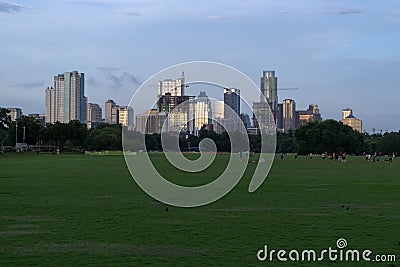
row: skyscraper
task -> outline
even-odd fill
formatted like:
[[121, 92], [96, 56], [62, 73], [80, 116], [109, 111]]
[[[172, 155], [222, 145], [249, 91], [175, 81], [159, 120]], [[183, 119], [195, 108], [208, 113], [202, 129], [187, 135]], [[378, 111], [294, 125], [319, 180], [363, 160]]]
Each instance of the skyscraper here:
[[23, 113], [21, 108], [7, 108], [10, 112], [11, 121], [15, 121], [21, 117], [22, 117]]
[[54, 87], [48, 87], [46, 90], [46, 122], [50, 122], [53, 123], [57, 121], [66, 123], [72, 120], [78, 120], [82, 123], [86, 123], [86, 119], [87, 103], [85, 103], [84, 88], [84, 73], [78, 73], [78, 71], [74, 71], [68, 72], [54, 76]]
[[159, 113], [157, 109], [150, 109], [152, 110], [147, 110], [143, 113], [136, 116], [136, 131], [137, 131], [143, 134], [161, 133], [162, 127], [167, 116], [165, 112], [160, 112]]
[[226, 88], [224, 90], [224, 120], [225, 130], [230, 131], [238, 131], [241, 129], [240, 110], [240, 91], [239, 89], [231, 88], [230, 89]]
[[296, 112], [296, 108], [295, 101], [291, 99], [285, 99], [283, 102], [283, 129], [285, 132], [296, 129], [297, 119]]
[[88, 128], [92, 128], [96, 126], [94, 125], [101, 123], [102, 121], [102, 108], [97, 104], [93, 103], [89, 103], [87, 107], [88, 107], [87, 114], [87, 124]]
[[195, 127], [197, 131], [201, 129], [204, 125], [207, 125], [212, 123], [212, 115], [211, 102], [210, 100], [204, 91], [201, 91], [199, 95], [195, 100]]
[[119, 109], [119, 124], [121, 124], [123, 126], [133, 126], [134, 124], [134, 111], [132, 107], [126, 106], [120, 106]]
[[353, 116], [353, 110], [349, 108], [347, 108], [342, 110], [342, 118], [341, 122], [345, 125], [347, 125], [351, 127], [355, 130], [361, 133], [362, 133], [362, 120], [358, 119], [357, 118]]
[[[224, 90], [224, 104], [228, 106], [239, 116], [240, 114], [240, 91], [239, 89], [231, 88], [230, 89], [226, 88]], [[228, 113], [225, 106], [224, 110], [224, 114], [228, 114]]]
[[184, 90], [185, 86], [185, 79], [183, 71], [182, 74], [180, 78], [174, 80], [170, 79], [166, 79], [158, 82], [158, 98], [168, 93], [172, 96], [184, 96], [185, 94]]
[[346, 108], [342, 110], [342, 120], [343, 120], [348, 117], [353, 115], [353, 110], [349, 108]]
[[[276, 110], [278, 107], [278, 102], [277, 87], [278, 79], [275, 75], [275, 71], [263, 71], [263, 75], [260, 79], [260, 89], [262, 94], [266, 99], [268, 103], [270, 106], [271, 110]], [[261, 96], [261, 102], [263, 102], [263, 98]]]
[[298, 119], [298, 123], [297, 127], [299, 127], [309, 122], [314, 121], [321, 121], [322, 119], [321, 115], [319, 111], [318, 105], [314, 104], [310, 104], [308, 109], [306, 110], [301, 110], [297, 111]]
[[119, 106], [112, 100], [110, 99], [105, 102], [105, 122], [111, 124], [118, 124], [119, 122]]

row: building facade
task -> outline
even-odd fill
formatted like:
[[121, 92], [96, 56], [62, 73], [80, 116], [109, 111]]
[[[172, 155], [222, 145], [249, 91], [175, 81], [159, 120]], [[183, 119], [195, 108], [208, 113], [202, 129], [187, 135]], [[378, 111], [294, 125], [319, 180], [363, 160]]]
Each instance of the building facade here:
[[288, 132], [288, 131], [296, 129], [297, 123], [296, 105], [294, 100], [290, 99], [285, 99], [283, 102], [283, 128], [284, 132]]
[[184, 73], [182, 73], [181, 77], [177, 79], [173, 80], [171, 79], [167, 79], [158, 82], [158, 98], [168, 93], [172, 96], [184, 96], [185, 94], [185, 90], [184, 92], [185, 86], [185, 80]]
[[45, 106], [46, 104], [46, 122], [54, 123], [58, 121], [60, 122], [67, 123], [72, 120], [78, 120], [82, 123], [86, 123], [87, 117], [87, 103], [85, 103], [85, 99], [84, 92], [85, 88], [84, 83], [85, 83], [84, 74], [77, 71], [67, 72], [54, 76], [54, 87], [48, 87], [46, 90]]
[[[278, 77], [275, 76], [275, 71], [263, 71], [263, 75], [260, 79], [260, 87], [261, 93], [265, 98], [270, 106], [271, 110], [276, 110], [278, 107], [278, 96], [277, 91], [278, 81]], [[261, 97], [260, 102], [264, 102], [263, 97]]]
[[102, 123], [103, 119], [102, 118], [102, 109], [99, 104], [93, 103], [88, 103], [87, 118], [87, 127], [90, 128], [88, 129], [93, 128], [98, 124]]
[[7, 108], [10, 112], [11, 121], [15, 121], [20, 118], [22, 117], [23, 113], [21, 108]]
[[210, 100], [204, 91], [201, 91], [199, 95], [195, 100], [195, 114], [194, 123], [196, 131], [198, 131], [205, 125], [211, 124], [212, 122], [212, 111], [211, 102]]
[[342, 118], [341, 122], [345, 125], [347, 125], [351, 127], [355, 130], [361, 133], [362, 133], [362, 120], [358, 119], [357, 118], [353, 116], [353, 110], [349, 108], [347, 108], [342, 110]]
[[156, 109], [150, 109], [152, 110], [148, 110], [143, 113], [136, 116], [136, 131], [137, 131], [143, 134], [146, 134], [161, 133], [162, 127], [167, 116], [166, 113], [162, 112], [161, 113]]
[[298, 119], [298, 123], [297, 127], [299, 127], [313, 121], [321, 121], [322, 119], [322, 117], [319, 110], [318, 105], [314, 104], [310, 104], [308, 109], [306, 110], [301, 110], [297, 111]]
[[120, 106], [119, 109], [119, 124], [121, 124], [123, 126], [134, 126], [134, 111], [132, 107], [126, 106]]

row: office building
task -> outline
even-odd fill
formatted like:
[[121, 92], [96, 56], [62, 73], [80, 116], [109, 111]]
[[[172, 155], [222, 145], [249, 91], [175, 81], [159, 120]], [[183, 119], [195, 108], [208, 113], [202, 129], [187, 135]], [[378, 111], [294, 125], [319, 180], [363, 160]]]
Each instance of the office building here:
[[158, 82], [158, 98], [159, 98], [164, 95], [169, 94], [172, 96], [184, 96], [185, 94], [184, 90], [185, 88], [185, 79], [184, 74], [183, 72], [180, 78], [174, 80], [170, 79], [166, 79]]
[[21, 117], [22, 117], [23, 113], [21, 108], [7, 108], [10, 112], [9, 114], [11, 118], [11, 121], [15, 121]]
[[152, 110], [148, 110], [143, 113], [136, 116], [136, 131], [137, 131], [143, 134], [146, 134], [161, 133], [162, 127], [167, 116], [165, 112], [161, 112], [161, 113], [156, 109], [150, 109]]
[[[275, 75], [275, 71], [263, 71], [263, 75], [260, 79], [260, 87], [261, 93], [265, 98], [270, 106], [271, 110], [275, 110], [278, 109], [278, 100], [277, 89], [278, 79]], [[260, 102], [264, 101], [262, 97], [261, 98]]]
[[80, 73], [77, 71], [67, 72], [54, 76], [54, 87], [48, 87], [45, 92], [46, 92], [45, 104], [46, 106], [46, 122], [54, 123], [58, 121], [60, 122], [67, 123], [72, 120], [78, 120], [82, 123], [86, 123], [87, 118], [87, 103], [85, 103], [84, 88], [84, 73]]
[[195, 116], [194, 120], [195, 128], [197, 131], [201, 129], [204, 125], [207, 125], [212, 123], [212, 113], [211, 102], [210, 100], [204, 91], [201, 91], [199, 95], [195, 100]]
[[322, 119], [318, 106], [319, 105], [314, 104], [310, 104], [308, 109], [306, 110], [301, 110], [297, 111], [298, 119], [298, 123], [297, 127], [299, 127], [313, 121], [321, 121]]
[[240, 118], [245, 128], [247, 129], [252, 127], [251, 124], [250, 118], [248, 114], [244, 113], [241, 113], [240, 116]]
[[87, 109], [88, 107], [87, 114], [87, 126], [89, 129], [94, 128], [99, 124], [100, 124], [103, 122], [102, 115], [102, 109], [99, 104], [93, 103], [88, 103]]
[[347, 108], [342, 110], [342, 118], [341, 122], [345, 125], [347, 125], [351, 127], [355, 130], [361, 133], [362, 133], [362, 120], [358, 119], [357, 118], [353, 116], [353, 110], [349, 108]]
[[45, 121], [45, 114], [29, 114], [28, 116], [33, 118], [40, 122], [42, 126], [45, 126], [46, 122]]
[[291, 99], [285, 99], [283, 102], [283, 128], [284, 132], [288, 132], [288, 131], [296, 129], [297, 122], [296, 109], [295, 101]]
[[123, 126], [133, 126], [134, 124], [134, 111], [132, 107], [126, 106], [120, 106], [119, 109], [118, 113], [119, 115], [119, 124], [121, 124]]
[[112, 100], [110, 99], [105, 102], [105, 122], [111, 124], [118, 124], [119, 122], [119, 106]]

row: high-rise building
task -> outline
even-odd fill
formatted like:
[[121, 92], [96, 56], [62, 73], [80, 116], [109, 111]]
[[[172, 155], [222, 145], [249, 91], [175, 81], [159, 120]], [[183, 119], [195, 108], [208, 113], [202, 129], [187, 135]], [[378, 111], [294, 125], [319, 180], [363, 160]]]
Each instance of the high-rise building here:
[[144, 113], [136, 115], [136, 131], [137, 131], [143, 134], [161, 133], [162, 127], [167, 116], [165, 112], [160, 112], [159, 113], [157, 109], [150, 109], [152, 110], [148, 110]]
[[119, 106], [112, 100], [110, 99], [105, 102], [105, 122], [111, 124], [118, 124], [119, 122]]
[[158, 98], [168, 93], [172, 96], [184, 96], [185, 94], [184, 90], [185, 86], [185, 80], [184, 73], [182, 73], [181, 77], [177, 79], [173, 80], [171, 79], [167, 79], [158, 82]]
[[298, 119], [298, 123], [297, 127], [299, 127], [309, 122], [316, 121], [321, 121], [322, 119], [318, 106], [319, 105], [314, 104], [310, 104], [308, 109], [306, 110], [301, 110], [297, 111]]
[[[260, 79], [260, 89], [262, 94], [265, 98], [270, 106], [271, 110], [276, 110], [278, 107], [278, 102], [277, 87], [278, 79], [275, 75], [275, 71], [263, 71], [263, 75]], [[263, 102], [263, 98], [262, 96], [260, 102]]]
[[241, 121], [242, 119], [243, 124], [246, 129], [251, 128], [251, 123], [249, 115], [246, 113], [241, 113], [240, 115]]
[[11, 121], [15, 121], [21, 117], [22, 117], [23, 113], [21, 108], [7, 108], [10, 112]]
[[100, 105], [93, 103], [88, 103], [87, 116], [87, 127], [90, 128], [88, 129], [93, 128], [98, 124], [102, 123], [102, 109], [100, 106]]
[[119, 112], [119, 124], [121, 124], [123, 126], [133, 126], [134, 124], [134, 111], [132, 107], [126, 106], [120, 106], [119, 109], [118, 114]]
[[342, 118], [341, 122], [345, 125], [347, 125], [351, 127], [355, 130], [361, 133], [362, 133], [362, 120], [358, 119], [357, 118], [353, 116], [353, 110], [348, 108], [347, 108], [342, 110]]
[[36, 114], [29, 114], [28, 116], [33, 118], [40, 122], [42, 126], [45, 126], [45, 114], [38, 114], [34, 113]]
[[194, 119], [195, 127], [197, 131], [201, 129], [204, 125], [207, 125], [212, 123], [212, 113], [211, 102], [210, 100], [204, 91], [201, 91], [199, 95], [195, 100], [195, 117]]
[[50, 122], [53, 123], [57, 121], [66, 123], [72, 120], [78, 120], [82, 123], [86, 123], [87, 117], [86, 119], [87, 104], [85, 103], [84, 88], [84, 73], [78, 73], [78, 71], [67, 72], [54, 76], [54, 87], [48, 87], [46, 90], [46, 122]]
[[349, 108], [346, 108], [342, 110], [342, 120], [343, 120], [348, 117], [353, 115], [353, 110]]
[[224, 124], [226, 128], [225, 130], [232, 131], [238, 131], [241, 129], [240, 114], [240, 91], [239, 89], [231, 88], [225, 88], [224, 91]]
[[[226, 88], [224, 90], [224, 104], [230, 107], [239, 117], [240, 111], [240, 91], [239, 89], [231, 88], [230, 89]], [[228, 112], [226, 110], [226, 106], [225, 106], [224, 110], [224, 114], [228, 114]]]
[[[264, 102], [253, 102], [253, 127], [255, 128], [264, 131], [276, 131], [275, 121], [274, 119], [274, 115], [270, 108], [270, 107], [267, 102], [263, 101]], [[255, 132], [259, 133], [259, 131], [257, 130]]]
[[287, 131], [296, 129], [297, 122], [296, 109], [295, 101], [291, 99], [285, 99], [283, 102], [283, 129], [286, 133]]

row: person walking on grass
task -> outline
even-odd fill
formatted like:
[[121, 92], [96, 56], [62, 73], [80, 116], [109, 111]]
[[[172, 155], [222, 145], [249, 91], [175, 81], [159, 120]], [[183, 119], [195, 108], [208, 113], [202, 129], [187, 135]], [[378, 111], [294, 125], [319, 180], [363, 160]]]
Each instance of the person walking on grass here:
[[342, 154], [342, 163], [346, 163], [346, 154], [344, 151]]
[[280, 153], [280, 159], [283, 160], [284, 158], [284, 153], [282, 153], [284, 152]]
[[296, 151], [294, 154], [295, 161], [296, 160], [297, 162], [298, 155]]

